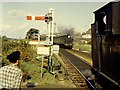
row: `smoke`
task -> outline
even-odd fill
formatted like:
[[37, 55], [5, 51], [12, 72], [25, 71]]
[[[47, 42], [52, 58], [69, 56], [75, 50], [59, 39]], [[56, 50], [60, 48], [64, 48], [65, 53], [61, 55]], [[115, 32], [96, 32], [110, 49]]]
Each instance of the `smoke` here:
[[93, 80], [95, 79], [94, 75], [92, 74], [91, 70], [83, 70], [82, 72], [84, 76], [85, 74], [85, 77], [89, 79], [90, 81], [90, 79]]
[[62, 35], [70, 34], [73, 38], [74, 35], [74, 28], [73, 27], [69, 27], [68, 29], [68, 27], [60, 26], [58, 28], [58, 32]]

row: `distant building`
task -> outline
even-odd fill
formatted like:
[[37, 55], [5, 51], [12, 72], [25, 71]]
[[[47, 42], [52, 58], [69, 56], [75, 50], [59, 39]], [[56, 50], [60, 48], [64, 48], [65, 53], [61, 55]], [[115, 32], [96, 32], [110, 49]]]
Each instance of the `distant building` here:
[[90, 39], [91, 38], [91, 34], [85, 34], [87, 35], [82, 35], [82, 38], [89, 38]]
[[90, 28], [87, 32], [83, 33], [82, 32], [81, 38], [81, 42], [84, 43], [90, 43], [91, 41], [91, 30]]

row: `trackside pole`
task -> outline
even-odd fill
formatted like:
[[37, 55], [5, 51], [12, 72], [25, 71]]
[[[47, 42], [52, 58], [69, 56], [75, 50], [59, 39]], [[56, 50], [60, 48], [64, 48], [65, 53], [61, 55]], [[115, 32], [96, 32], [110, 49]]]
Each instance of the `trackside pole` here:
[[41, 71], [41, 79], [43, 75], [43, 62], [44, 56], [42, 56], [42, 60]]
[[53, 50], [53, 40], [54, 28], [54, 11], [55, 11], [52, 7], [50, 10], [49, 8], [49, 13], [51, 13], [52, 19], [52, 21], [50, 23], [50, 43], [51, 41], [50, 50], [50, 54], [49, 58], [50, 66], [50, 71], [53, 71], [53, 62], [51, 56], [52, 58]]
[[42, 59], [41, 70], [41, 79], [43, 76], [43, 62], [45, 55], [41, 55], [43, 56], [38, 56], [35, 58], [40, 59], [41, 58]]

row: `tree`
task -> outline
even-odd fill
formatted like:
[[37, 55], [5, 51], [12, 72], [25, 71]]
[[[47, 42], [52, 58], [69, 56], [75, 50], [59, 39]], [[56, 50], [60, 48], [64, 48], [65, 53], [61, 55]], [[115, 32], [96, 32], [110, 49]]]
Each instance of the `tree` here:
[[2, 36], [2, 40], [5, 41], [9, 40], [8, 39], [6, 36]]
[[39, 33], [39, 30], [34, 28], [30, 28], [32, 29], [29, 29], [27, 33], [25, 38], [28, 39], [33, 39], [37, 37]]

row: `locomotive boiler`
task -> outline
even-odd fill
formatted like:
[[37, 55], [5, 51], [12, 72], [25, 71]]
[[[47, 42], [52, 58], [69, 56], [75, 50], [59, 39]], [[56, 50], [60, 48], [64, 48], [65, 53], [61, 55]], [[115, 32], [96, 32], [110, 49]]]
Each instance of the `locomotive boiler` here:
[[[98, 81], [103, 87], [112, 89], [113, 90], [120, 90], [120, 1], [118, 2], [110, 2], [94, 12], [95, 16], [95, 20], [93, 24], [91, 24], [92, 34], [92, 54], [93, 66], [92, 71]], [[106, 90], [108, 90], [107, 88]]]

